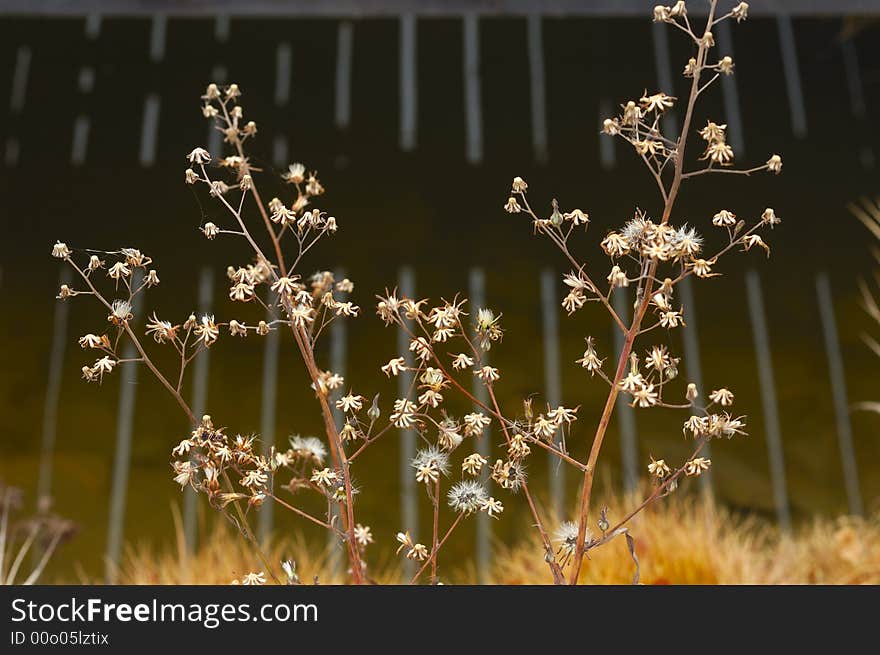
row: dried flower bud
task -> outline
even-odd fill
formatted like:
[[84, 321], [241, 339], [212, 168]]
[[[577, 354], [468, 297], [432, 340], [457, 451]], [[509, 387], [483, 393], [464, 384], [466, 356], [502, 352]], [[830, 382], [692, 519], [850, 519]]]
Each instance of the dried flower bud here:
[[201, 230], [204, 234], [209, 240], [213, 240], [220, 232], [220, 228], [211, 222], [207, 222], [202, 228]]
[[670, 20], [670, 8], [662, 5], [656, 5], [653, 10], [653, 22], [666, 22]]
[[71, 252], [67, 245], [65, 243], [58, 241], [53, 247], [52, 252], [52, 256], [59, 259], [66, 259], [70, 256]]
[[519, 213], [522, 211], [515, 197], [510, 196], [507, 202], [504, 206], [505, 211], [508, 213]]
[[187, 157], [188, 160], [192, 163], [201, 165], [202, 164], [209, 163], [211, 160], [211, 156], [208, 151], [201, 147], [197, 147], [191, 151]]
[[613, 136], [620, 133], [620, 125], [617, 119], [606, 118], [603, 122], [603, 128], [602, 130], [605, 134]]
[[693, 383], [689, 383], [687, 387], [686, 393], [685, 395], [687, 400], [691, 403], [693, 403], [699, 395], [696, 385]]

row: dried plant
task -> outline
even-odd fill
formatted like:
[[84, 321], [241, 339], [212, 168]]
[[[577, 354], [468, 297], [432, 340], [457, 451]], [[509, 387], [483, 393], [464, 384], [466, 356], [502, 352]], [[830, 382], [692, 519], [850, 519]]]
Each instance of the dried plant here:
[[[871, 233], [874, 238], [880, 241], [880, 199], [872, 200], [864, 197], [859, 203], [851, 203], [848, 207], [850, 211]], [[864, 310], [873, 321], [880, 326], [880, 307], [871, 286], [865, 280], [859, 280], [859, 289]], [[854, 405], [854, 408], [880, 413], [880, 401], [864, 401]], [[880, 343], [868, 334], [863, 334], [862, 339], [874, 354], [880, 357]], [[880, 266], [880, 248], [875, 246], [870, 250], [876, 263]], [[880, 267], [874, 270], [874, 286], [880, 285]]]
[[[133, 299], [160, 282], [149, 258], [138, 250], [75, 251], [59, 241], [52, 252], [78, 272], [82, 284], [61, 287], [60, 298], [91, 294], [105, 309], [110, 328], [80, 338], [80, 344], [101, 354], [93, 365], [83, 367], [83, 378], [100, 383], [120, 362], [120, 341], [130, 339], [142, 361], [176, 400], [192, 423], [192, 433], [174, 449], [174, 480], [206, 495], [210, 504], [234, 522], [262, 560], [266, 575], [278, 580], [248, 525], [248, 513], [271, 501], [336, 535], [346, 551], [352, 583], [371, 581], [363, 560], [373, 532], [356, 520], [356, 486], [351, 471], [366, 450], [394, 430], [415, 429], [424, 443], [412, 463], [416, 480], [424, 485], [433, 513], [430, 541], [417, 539], [406, 527], [397, 535], [398, 553], [422, 564], [410, 581], [416, 582], [426, 573], [437, 583], [439, 553], [464, 519], [481, 511], [497, 519], [504, 511], [505, 494], [522, 494], [540, 538], [545, 561], [555, 583], [577, 583], [586, 553], [624, 535], [638, 575], [638, 562], [627, 522], [651, 503], [675, 490], [681, 476], [698, 476], [712, 464], [699, 453], [710, 439], [744, 434], [744, 419], [728, 412], [734, 396], [726, 387], [712, 391], [704, 405], [693, 383], [677, 390], [679, 360], [664, 346], [651, 343], [654, 330], [684, 327], [685, 309], [675, 301], [675, 286], [689, 276], [713, 278], [721, 258], [734, 250], [770, 249], [759, 232], [781, 221], [770, 207], [749, 226], [725, 208], [711, 219], [721, 236], [713, 252], [693, 227], [673, 225], [675, 204], [684, 180], [711, 173], [781, 172], [782, 161], [776, 154], [754, 168], [735, 169], [725, 126], [710, 121], [698, 131], [692, 127], [695, 104], [720, 76], [732, 74], [734, 65], [729, 56], [710, 62], [714, 26], [726, 19], [744, 20], [749, 6], [742, 2], [719, 18], [712, 0], [704, 30], [693, 29], [684, 2], [654, 9], [654, 19], [682, 31], [693, 43], [694, 53], [683, 70], [691, 85], [677, 139], [662, 134], [661, 119], [677, 99], [661, 91], [624, 104], [620, 115], [604, 121], [604, 133], [630, 142], [656, 182], [663, 207], [657, 219], [640, 210], [619, 230], [607, 234], [600, 242], [612, 265], [605, 284], [596, 283], [597, 270], [575, 254], [577, 240], [590, 225], [586, 211], [563, 211], [554, 199], [548, 217], [534, 211], [527, 198], [528, 183], [515, 177], [506, 212], [528, 214], [536, 234], [550, 239], [573, 269], [562, 279], [569, 291], [561, 303], [570, 315], [591, 301], [604, 306], [625, 338], [612, 372], [606, 372], [596, 339], [586, 337], [586, 352], [577, 363], [609, 386], [586, 462], [568, 449], [581, 445], [572, 432], [580, 407], [533, 407], [529, 398], [515, 416], [503, 411], [494, 390], [502, 373], [486, 361], [486, 352], [502, 339], [501, 315], [488, 308], [470, 308], [462, 295], [435, 304], [386, 290], [375, 307], [380, 319], [409, 335], [411, 357], [398, 353], [380, 368], [387, 376], [412, 375], [408, 393], [383, 411], [376, 394], [356, 394], [337, 373], [318, 367], [315, 350], [330, 323], [359, 315], [361, 309], [348, 299], [354, 284], [324, 271], [303, 278], [302, 257], [337, 229], [337, 219], [312, 206], [325, 192], [316, 175], [297, 163], [283, 176], [290, 193], [264, 203], [246, 147], [258, 128], [243, 118], [238, 85], [207, 87], [202, 112], [224, 135], [229, 153], [221, 158], [198, 147], [189, 152], [185, 182], [202, 190], [225, 210], [223, 225], [208, 222], [200, 227], [207, 239], [234, 238], [246, 245], [249, 264], [228, 267], [230, 300], [255, 307], [265, 319], [217, 321], [213, 315], [191, 316], [179, 324], [151, 315], [146, 332], [159, 346], [174, 349], [178, 363], [173, 374], [161, 372], [132, 326]], [[210, 415], [197, 418], [180, 394], [188, 365], [227, 332], [232, 336], [264, 335], [282, 329], [292, 334], [323, 418], [325, 438], [295, 437], [285, 451], [258, 446], [255, 436], [228, 435]], [[598, 512], [595, 537], [589, 527], [594, 473], [618, 394], [630, 396], [633, 406], [688, 410], [683, 431], [694, 440], [693, 454], [676, 467], [653, 457], [647, 469], [656, 483], [653, 492], [612, 524], [607, 507]], [[533, 451], [544, 450], [584, 476], [575, 519], [552, 529], [529, 487], [526, 464]], [[490, 464], [471, 444], [496, 423], [504, 436], [505, 457]], [[283, 492], [312, 493], [326, 501], [325, 515], [310, 515]], [[627, 293], [634, 306], [633, 320], [626, 324], [609, 302], [614, 288]], [[476, 405], [478, 410], [456, 419], [443, 405], [452, 393]], [[696, 135], [704, 142], [704, 151], [693, 169], [686, 169], [686, 145]], [[474, 377], [486, 388], [486, 403], [468, 390]], [[441, 531], [441, 505], [450, 506], [455, 518]], [[259, 571], [245, 581], [258, 583], [266, 578]], [[345, 416], [340, 425], [334, 417], [334, 408]], [[282, 567], [291, 582], [293, 565]]]
[[[50, 511], [49, 502], [45, 499], [32, 517], [14, 520], [12, 516], [23, 508], [23, 495], [20, 489], [0, 483], [0, 585], [10, 585], [14, 584], [31, 585], [37, 582], [60, 544], [71, 537], [76, 529], [73, 523], [56, 515]], [[28, 559], [34, 560], [29, 569], [26, 563]], [[19, 581], [21, 575], [26, 576]]]

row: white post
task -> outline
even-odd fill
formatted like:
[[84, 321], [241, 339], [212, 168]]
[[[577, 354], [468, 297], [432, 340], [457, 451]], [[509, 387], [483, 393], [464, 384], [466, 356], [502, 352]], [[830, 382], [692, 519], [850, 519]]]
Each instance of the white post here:
[[[419, 528], [418, 491], [413, 470], [411, 464], [417, 452], [417, 436], [415, 430], [399, 430], [400, 438], [399, 448], [400, 456], [399, 465], [401, 521], [403, 531], [408, 529], [416, 539]], [[398, 275], [398, 292], [400, 297], [414, 298], [416, 285], [415, 275], [411, 267], [402, 267]], [[414, 358], [409, 349], [409, 339], [404, 330], [397, 329], [397, 354], [404, 357], [407, 367], [414, 366]], [[398, 375], [398, 398], [406, 398], [414, 376], [407, 370]], [[404, 573], [407, 578], [415, 573], [414, 563], [407, 559], [404, 563]]]
[[[195, 358], [193, 365], [193, 379], [191, 409], [197, 421], [207, 412], [207, 402], [209, 382], [210, 356], [210, 349], [206, 349]], [[190, 553], [196, 550], [198, 535], [198, 499], [196, 493], [188, 487], [183, 490], [184, 498], [183, 525], [186, 543]], [[199, 281], [198, 296], [198, 316], [210, 313], [213, 295], [213, 273], [210, 268], [206, 267], [201, 270]]]
[[25, 45], [21, 45], [17, 48], [15, 61], [10, 99], [10, 114], [20, 114], [23, 110], [25, 103], [28, 80], [32, 55], [30, 47]]
[[144, 107], [139, 154], [139, 160], [142, 167], [150, 167], [154, 164], [156, 156], [158, 131], [160, 108], [160, 98], [158, 94], [152, 92], [146, 96]]
[[783, 449], [774, 376], [772, 366], [771, 353], [763, 300], [759, 276], [755, 271], [749, 271], [746, 276], [746, 284], [749, 308], [755, 344], [755, 348], [761, 393], [773, 493], [778, 520], [783, 531], [790, 529], [791, 522], [784, 461]]
[[[621, 450], [624, 488], [627, 492], [633, 491], [637, 488], [639, 479], [638, 450], [635, 413], [627, 401], [627, 395], [619, 394], [616, 401], [617, 418], [620, 428]], [[629, 295], [625, 289], [617, 288], [612, 295], [612, 303], [615, 312], [624, 323], [628, 323], [631, 310], [629, 304]], [[619, 357], [624, 345], [624, 336], [615, 322], [612, 322], [614, 333], [615, 351]]]
[[[207, 142], [208, 144], [208, 150], [213, 159], [217, 159], [222, 157], [223, 144], [222, 143], [223, 135], [216, 127], [213, 121], [209, 121]], [[215, 65], [211, 72], [211, 81], [221, 85], [226, 82], [227, 74], [227, 69], [221, 65]]]
[[864, 514], [864, 508], [860, 490], [858, 470], [853, 444], [852, 429], [849, 412], [846, 383], [834, 309], [833, 296], [827, 273], [820, 273], [816, 280], [819, 307], [829, 367], [829, 371], [834, 405], [837, 431], [848, 504], [850, 514], [859, 516]]
[[[58, 412], [64, 358], [66, 346], [69, 311], [69, 300], [55, 302], [53, 322], [53, 332], [50, 353], [48, 377], [44, 407], [42, 430], [42, 445], [37, 490], [38, 504], [51, 497], [54, 448], [57, 434]], [[60, 285], [71, 283], [72, 276], [68, 267], [63, 267], [60, 276]]]
[[[32, 55], [31, 50], [28, 46], [22, 45], [17, 48], [10, 98], [10, 115], [18, 115], [24, 110], [30, 66]], [[6, 140], [4, 154], [4, 162], [6, 166], [13, 167], [17, 164], [20, 153], [20, 143], [16, 135], [9, 135]]]
[[[599, 147], [600, 163], [603, 170], [611, 170], [616, 166], [615, 138], [601, 133], [599, 135]], [[612, 103], [606, 96], [600, 99], [599, 112], [599, 118], [598, 122], [599, 130], [603, 129], [603, 124], [605, 119], [613, 118], [614, 112]]]
[[465, 92], [466, 128], [466, 161], [471, 164], [478, 164], [482, 162], [483, 156], [482, 113], [481, 105], [479, 35], [479, 19], [477, 14], [470, 12], [465, 14], [463, 21], [464, 31], [464, 70]]
[[[681, 295], [681, 302], [684, 307], [687, 324], [682, 333], [685, 370], [688, 382], [695, 384], [704, 401], [710, 391], [704, 387], [700, 353], [696, 306], [691, 277], [686, 277], [677, 285]], [[712, 491], [711, 469], [700, 476], [700, 489], [711, 497]], [[702, 454], [708, 458], [711, 453], [711, 443], [707, 443], [703, 448]]]
[[[262, 450], [264, 455], [268, 456], [272, 447], [276, 442], [276, 424], [277, 386], [280, 346], [280, 329], [276, 327], [269, 332], [264, 338], [264, 352], [262, 370], [261, 421], [261, 430]], [[258, 533], [260, 541], [264, 544], [270, 537], [273, 529], [274, 513], [274, 502], [269, 501], [260, 508], [259, 514]], [[267, 322], [271, 321], [274, 317], [270, 310], [266, 317]], [[274, 301], [274, 294], [270, 293], [267, 300], [269, 304]]]
[[[491, 565], [491, 520], [485, 512], [480, 512], [476, 518], [475, 563], [479, 584], [487, 584]], [[485, 277], [483, 269], [475, 268], [469, 271], [469, 280], [470, 312], [472, 321], [476, 320], [479, 308], [486, 308]], [[481, 438], [476, 443], [477, 451], [490, 462], [491, 444], [491, 426]], [[480, 382], [475, 375], [472, 385], [472, 393], [477, 400], [484, 404], [489, 404], [488, 392], [484, 384]], [[489, 352], [483, 352], [483, 361], [486, 366], [489, 362]], [[474, 411], [485, 412], [482, 408], [475, 404]], [[485, 471], [482, 477], [485, 483], [487, 475]]]
[[[738, 75], [722, 75], [721, 79], [723, 102], [728, 129], [727, 131], [730, 144], [733, 148], [735, 153], [740, 157], [745, 151], [745, 143], [738, 91], [737, 80]], [[722, 21], [718, 26], [717, 32], [719, 51], [719, 56], [731, 56], [735, 61], [732, 32], [729, 21]]]
[[[865, 120], [867, 114], [863, 83], [859, 67], [858, 56], [855, 44], [852, 38], [841, 40], [841, 50], [852, 112], [855, 119], [861, 122]], [[872, 147], [866, 140], [861, 140], [859, 156], [864, 168], [873, 168], [875, 164], [875, 156]]]
[[[116, 444], [114, 456], [108, 525], [107, 546], [105, 557], [105, 577], [109, 585], [115, 583], [123, 541], [130, 463], [139, 362], [126, 362], [118, 366], [120, 390], [116, 429]], [[122, 359], [134, 359], [139, 356], [132, 340], [127, 340], [122, 350]], [[134, 297], [131, 309], [136, 321], [140, 322], [140, 314], [143, 303], [143, 292]], [[139, 269], [134, 272], [131, 280], [132, 288], [140, 287], [142, 280], [142, 273]]]
[[[676, 95], [674, 85], [670, 60], [668, 34], [666, 25], [660, 22], [654, 22], [652, 26], [652, 37], [659, 89], [671, 95]], [[661, 119], [664, 136], [671, 139], [675, 139], [679, 136], [675, 110], [670, 108]]]
[[[85, 161], [87, 153], [89, 132], [90, 132], [90, 118], [84, 114], [79, 114], [75, 119], [74, 124], [71, 155], [71, 163], [75, 166], [81, 166]], [[91, 93], [94, 88], [95, 80], [95, 72], [94, 68], [88, 65], [84, 65], [79, 72], [77, 85], [79, 93], [85, 96]], [[89, 26], [87, 22], [87, 31]]]
[[214, 30], [214, 37], [217, 42], [224, 45], [229, 39], [230, 27], [230, 17], [227, 15], [218, 15], [216, 18]]
[[164, 58], [165, 50], [167, 19], [163, 14], [156, 14], [152, 17], [150, 40], [150, 50], [149, 48], [150, 60], [154, 63], [158, 63]]
[[540, 165], [546, 163], [548, 156], [548, 148], [544, 54], [541, 15], [531, 13], [527, 18], [527, 38], [530, 84], [532, 141], [535, 158]]
[[[276, 51], [276, 71], [274, 97], [275, 105], [280, 108], [287, 105], [290, 97], [292, 58], [291, 45], [287, 42], [278, 43]], [[287, 163], [288, 155], [288, 143], [286, 135], [282, 133], [277, 133], [273, 136], [272, 149], [272, 160], [275, 166], [282, 167]]]
[[283, 106], [288, 103], [290, 94], [291, 70], [292, 53], [290, 43], [286, 42], [282, 42], [277, 45], [276, 52], [276, 61], [274, 97], [276, 106]]
[[337, 129], [344, 130], [349, 127], [351, 119], [351, 91], [352, 69], [353, 39], [353, 23], [349, 20], [344, 20], [339, 23], [338, 30], [335, 97], [335, 122]]
[[795, 37], [790, 16], [786, 14], [778, 14], [777, 19], [777, 25], [787, 92], [790, 108], [793, 135], [799, 138], [807, 136], [807, 120], [797, 56]]
[[96, 40], [100, 34], [102, 18], [100, 14], [90, 14], [86, 16], [85, 25], [85, 34], [89, 40]]
[[417, 85], [417, 23], [415, 15], [411, 13], [401, 15], [400, 22], [400, 100], [401, 104], [400, 125], [400, 148], [405, 151], [411, 151], [415, 149], [417, 138], [417, 108], [418, 104]]
[[[559, 344], [559, 303], [556, 296], [556, 274], [550, 269], [544, 269], [541, 274], [541, 297], [543, 329], [544, 380], [546, 402], [554, 408], [562, 404], [561, 375]], [[555, 516], [562, 517], [565, 509], [564, 504], [566, 469], [557, 457], [548, 455], [551, 507]], [[559, 438], [556, 445], [561, 447], [563, 441]]]

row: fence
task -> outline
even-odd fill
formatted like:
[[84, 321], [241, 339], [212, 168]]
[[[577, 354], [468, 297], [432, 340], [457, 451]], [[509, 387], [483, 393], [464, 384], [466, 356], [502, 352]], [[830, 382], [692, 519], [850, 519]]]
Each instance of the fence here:
[[[486, 7], [484, 13], [466, 12], [461, 14], [462, 24], [465, 133], [465, 160], [474, 165], [484, 160], [482, 80], [480, 17], [493, 14], [497, 7]], [[525, 17], [531, 137], [535, 161], [545, 163], [551, 158], [548, 146], [546, 66], [542, 14], [530, 13]], [[402, 151], [414, 150], [418, 141], [418, 74], [418, 21], [415, 15], [407, 12], [399, 17], [399, 141]], [[798, 140], [808, 135], [808, 123], [795, 34], [790, 13], [776, 14], [779, 50], [776, 56], [781, 59], [792, 133]], [[352, 61], [357, 25], [347, 18], [338, 22], [336, 55], [334, 125], [340, 130], [348, 129], [351, 119], [352, 91]], [[143, 168], [155, 165], [162, 104], [161, 90], [152, 89], [145, 95], [141, 112], [141, 135], [137, 158]], [[864, 86], [855, 46], [850, 39], [840, 39], [840, 66], [846, 80], [853, 120], [863, 125], [866, 115]], [[34, 46], [24, 43], [17, 48], [10, 92], [9, 111], [13, 119], [24, 112]], [[723, 105], [730, 143], [740, 155], [745, 151], [737, 75], [722, 78]], [[289, 41], [277, 44], [274, 86], [274, 104], [281, 109], [291, 106], [291, 73], [294, 58]], [[72, 128], [70, 163], [80, 167], [87, 162], [92, 120], [85, 110], [76, 114]], [[655, 24], [652, 31], [658, 87], [671, 88], [672, 74], [666, 26]], [[149, 39], [145, 46], [149, 66], [155, 69], [164, 61], [168, 15], [155, 13], [150, 19]], [[86, 61], [79, 69], [77, 91], [85, 99], [95, 91], [95, 61]], [[4, 160], [7, 167], [16, 167], [24, 147], [14, 125], [5, 142]], [[86, 42], [93, 42], [101, 36], [102, 22], [100, 14], [89, 14], [83, 23]], [[230, 38], [229, 15], [215, 17], [214, 42], [222, 47]], [[615, 167], [614, 142], [602, 140], [597, 152], [603, 169]], [[274, 136], [272, 158], [277, 166], [287, 163], [288, 144], [285, 136]], [[733, 55], [733, 41], [727, 21], [719, 25], [718, 42], [722, 53]], [[876, 162], [872, 144], [864, 140], [858, 147], [862, 165], [869, 169]], [[601, 120], [615, 112], [612, 101], [601, 95], [597, 109]], [[213, 81], [224, 82], [227, 74], [225, 63], [217, 62], [211, 71]], [[219, 149], [221, 134], [212, 128], [207, 141], [211, 153]], [[568, 6], [565, 11], [579, 16], [594, 13], [590, 8], [585, 13]], [[844, 4], [831, 5], [825, 11], [845, 12]], [[597, 8], [595, 14], [614, 14], [614, 8]], [[807, 13], [819, 10], [818, 3], [812, 2]], [[671, 124], [672, 112], [665, 121]]]
[[[749, 273], [745, 285], [756, 352], [772, 485], [778, 520], [783, 527], [789, 524], [790, 510], [784, 468], [783, 434], [774, 387], [771, 344], [758, 275]], [[854, 515], [863, 511], [853, 447], [843, 367], [828, 276], [818, 275], [816, 288], [833, 395], [832, 399], [849, 508]], [[480, 164], [484, 158], [480, 32], [481, 13], [462, 13], [464, 157], [470, 164]], [[125, 490], [127, 486], [130, 442], [137, 390], [127, 366], [123, 373], [127, 382], [120, 397], [113, 479], [118, 492], [109, 513], [107, 548], [109, 580], [125, 533]], [[534, 159], [543, 163], [551, 160], [547, 131], [547, 90], [544, 34], [541, 15], [525, 12], [531, 140]], [[399, 142], [402, 151], [413, 151], [418, 145], [418, 19], [413, 13], [400, 15]], [[43, 425], [39, 490], [41, 497], [50, 495], [61, 383], [60, 371], [67, 335], [67, 305], [62, 303], [56, 308]], [[536, 286], [534, 307], [541, 307], [545, 396], [554, 403], [567, 400], [560, 375], [558, 273], [545, 270]], [[801, 139], [809, 132], [794, 32], [789, 15], [776, 16], [783, 73], [793, 135]], [[353, 51], [358, 24], [347, 19], [338, 23], [334, 124], [339, 131], [347, 129], [351, 121]], [[161, 90], [150, 89], [143, 100], [139, 146], [133, 155], [145, 169], [155, 165], [162, 108]], [[414, 432], [400, 431], [401, 523], [418, 529], [417, 489], [409, 464], [417, 446]], [[279, 340], [266, 338], [263, 362], [261, 432], [274, 439]], [[641, 470], [636, 420], [630, 408], [623, 402], [616, 408], [623, 464], [622, 477], [631, 487]], [[8, 108], [13, 119], [26, 112], [34, 49], [40, 44], [19, 44], [15, 52]], [[856, 50], [851, 41], [842, 40], [839, 62], [847, 83], [852, 118], [861, 125], [866, 121], [865, 92]], [[698, 308], [690, 285], [681, 285], [682, 298], [692, 314], [683, 342], [687, 376], [703, 390], [699, 338], [696, 321]], [[291, 106], [295, 92], [289, 81], [296, 56], [288, 42], [279, 42], [275, 55], [274, 104], [280, 111]], [[732, 145], [741, 153], [744, 145], [737, 77], [722, 79], [723, 107]], [[91, 118], [85, 109], [75, 115], [71, 131], [70, 163], [75, 167], [87, 164], [91, 134]], [[143, 46], [151, 66], [164, 61], [168, 20], [164, 14], [150, 18], [149, 40]], [[667, 34], [659, 24], [652, 28], [658, 85], [668, 87], [672, 76]], [[198, 416], [208, 407], [209, 354], [205, 353], [194, 366], [192, 405]], [[476, 532], [475, 556], [483, 565], [491, 559], [491, 523], [482, 519]], [[5, 143], [4, 162], [10, 168], [17, 166], [22, 152], [22, 137], [13, 121]], [[84, 98], [95, 92], [95, 61], [88, 60], [79, 67], [76, 90]], [[331, 331], [333, 370], [344, 370], [347, 355], [345, 330], [341, 328]], [[195, 495], [185, 496], [184, 523], [188, 546], [194, 548], [197, 542]], [[492, 298], [482, 271], [474, 268], [469, 277], [469, 293], [477, 305]], [[199, 311], [209, 313], [214, 281], [206, 269], [198, 282]], [[565, 482], [562, 470], [553, 468], [548, 494], [555, 509], [562, 506]], [[610, 139], [599, 140], [598, 163], [607, 170], [616, 166], [615, 145]], [[229, 16], [214, 18], [214, 42], [222, 46], [230, 40]], [[84, 38], [90, 42], [100, 38], [103, 23], [97, 13], [84, 20]], [[398, 284], [402, 293], [415, 294], [416, 278], [413, 269], [401, 269]], [[273, 159], [280, 165], [288, 160], [288, 142], [278, 135], [273, 142]], [[733, 40], [725, 23], [718, 33], [719, 48], [732, 55]], [[600, 90], [598, 105], [600, 120], [614, 112], [612, 100]], [[871, 167], [875, 159], [871, 144], [865, 140], [858, 155], [863, 166]], [[274, 522], [270, 508], [266, 507], [260, 519], [259, 534], [268, 535]], [[211, 71], [212, 79], [221, 83], [228, 77], [225, 62], [216, 61]], [[210, 128], [206, 140], [210, 151], [219, 151], [221, 134]], [[406, 376], [400, 376], [401, 394], [410, 386]], [[614, 302], [620, 314], [627, 314], [618, 295]], [[398, 349], [409, 357], [403, 336]], [[711, 476], [701, 484], [711, 491]]]

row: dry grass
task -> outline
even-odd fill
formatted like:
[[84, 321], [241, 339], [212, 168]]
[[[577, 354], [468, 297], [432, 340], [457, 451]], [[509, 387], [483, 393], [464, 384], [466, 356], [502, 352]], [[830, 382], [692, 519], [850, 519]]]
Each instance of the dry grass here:
[[[673, 499], [647, 510], [630, 525], [641, 565], [641, 583], [650, 584], [880, 584], [880, 514], [868, 519], [845, 518], [818, 520], [797, 530], [792, 536], [783, 536], [768, 524], [758, 520], [737, 518], [725, 509], [697, 501]], [[173, 548], [158, 548], [143, 544], [129, 547], [119, 572], [120, 584], [225, 584], [252, 570], [261, 570], [253, 554], [229, 528], [218, 523], [194, 556], [187, 556], [181, 536]], [[552, 582], [542, 561], [539, 541], [535, 538], [512, 547], [498, 547], [491, 582], [501, 584], [546, 584]], [[328, 565], [328, 552], [297, 537], [270, 542], [266, 549], [271, 561], [293, 558], [303, 583], [337, 584], [346, 580]], [[582, 584], [628, 584], [632, 581], [633, 565], [623, 537], [594, 552], [581, 573]], [[452, 567], [447, 563], [441, 566], [441, 579], [449, 583], [467, 584], [477, 579], [472, 566]], [[387, 583], [402, 580], [394, 561], [370, 567], [376, 581]]]
[[[816, 520], [788, 537], [760, 520], [737, 518], [728, 511], [708, 503], [675, 500], [655, 506], [641, 515], [630, 525], [641, 567], [641, 582], [645, 584], [835, 584], [880, 583], [880, 514], [869, 520], [850, 518]], [[591, 553], [591, 559], [581, 571], [581, 584], [628, 584], [632, 580], [634, 566], [623, 538]], [[539, 543], [534, 539], [531, 544], [504, 550], [497, 557], [493, 580], [497, 584], [548, 583], [546, 570], [539, 558]]]

